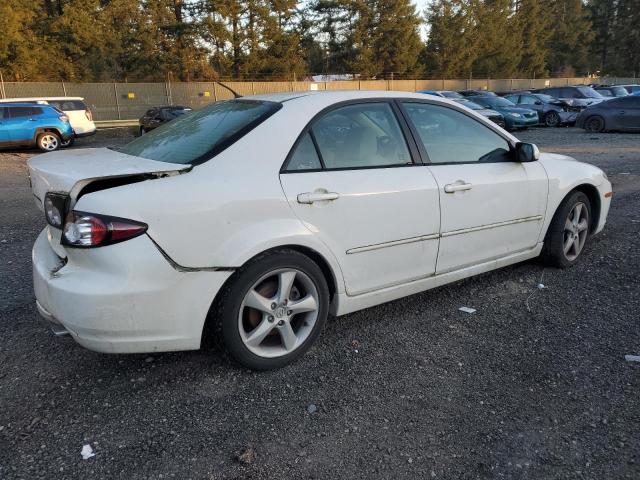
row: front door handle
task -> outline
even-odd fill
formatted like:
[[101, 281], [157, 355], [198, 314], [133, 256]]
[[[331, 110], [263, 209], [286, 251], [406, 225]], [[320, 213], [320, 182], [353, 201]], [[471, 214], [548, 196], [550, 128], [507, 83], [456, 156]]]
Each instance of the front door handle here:
[[464, 182], [463, 180], [459, 180], [451, 184], [448, 184], [444, 186], [444, 192], [447, 193], [454, 193], [458, 191], [462, 191], [469, 190], [472, 188], [472, 184]]
[[297, 196], [298, 203], [303, 204], [313, 204], [314, 202], [327, 201], [332, 201], [338, 199], [340, 195], [334, 192], [329, 192], [325, 191], [319, 191], [302, 193]]

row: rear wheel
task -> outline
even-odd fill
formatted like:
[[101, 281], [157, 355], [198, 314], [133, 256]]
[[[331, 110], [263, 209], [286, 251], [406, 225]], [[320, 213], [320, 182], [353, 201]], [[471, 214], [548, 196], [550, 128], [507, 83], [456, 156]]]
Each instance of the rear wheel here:
[[65, 141], [61, 141], [61, 145], [59, 145], [63, 148], [66, 148], [72, 146], [75, 142], [75, 137], [70, 137], [69, 139]]
[[226, 287], [217, 303], [217, 314], [226, 348], [239, 363], [251, 369], [266, 370], [282, 367], [294, 361], [309, 349], [320, 333], [327, 318], [329, 303], [329, 293], [327, 283], [321, 270], [311, 259], [298, 252], [290, 250], [278, 250], [263, 254], [236, 272], [236, 278]]
[[603, 118], [598, 116], [594, 116], [588, 118], [585, 122], [584, 127], [587, 131], [595, 133], [599, 133], [604, 131], [605, 127], [605, 123]]
[[545, 237], [542, 258], [547, 265], [564, 268], [575, 264], [584, 250], [589, 236], [589, 228], [591, 220], [591, 206], [588, 198], [584, 193], [577, 191], [569, 195], [561, 204], [554, 216]]
[[560, 117], [558, 113], [554, 111], [550, 111], [545, 114], [544, 119], [544, 124], [548, 127], [557, 127], [560, 123]]
[[46, 132], [40, 133], [37, 137], [36, 142], [39, 149], [46, 152], [55, 151], [61, 147], [61, 142], [60, 138], [56, 133], [52, 132]]

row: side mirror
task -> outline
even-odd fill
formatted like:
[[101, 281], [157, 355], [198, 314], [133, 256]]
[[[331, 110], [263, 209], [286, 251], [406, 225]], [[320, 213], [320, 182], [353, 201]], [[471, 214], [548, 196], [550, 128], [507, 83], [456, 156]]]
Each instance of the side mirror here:
[[515, 147], [515, 153], [516, 161], [523, 163], [536, 161], [540, 158], [540, 153], [538, 148], [535, 144], [519, 142]]

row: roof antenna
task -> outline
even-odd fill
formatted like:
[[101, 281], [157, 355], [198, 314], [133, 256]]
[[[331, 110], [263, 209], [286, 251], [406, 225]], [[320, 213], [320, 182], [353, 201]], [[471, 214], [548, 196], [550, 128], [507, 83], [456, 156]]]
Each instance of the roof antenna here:
[[234, 96], [234, 98], [240, 98], [243, 96], [239, 94], [234, 90], [225, 84], [219, 81], [215, 81], [215, 83], [219, 84], [221, 86], [231, 92]]

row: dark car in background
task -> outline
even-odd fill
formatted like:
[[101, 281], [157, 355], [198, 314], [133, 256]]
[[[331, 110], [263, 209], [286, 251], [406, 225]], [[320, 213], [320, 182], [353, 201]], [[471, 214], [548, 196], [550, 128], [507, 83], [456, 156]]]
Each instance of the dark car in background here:
[[469, 108], [486, 117], [504, 129], [506, 126], [504, 116], [500, 113], [492, 109], [483, 106], [478, 104], [471, 100], [466, 98], [453, 99], [454, 101]]
[[624, 97], [616, 98], [590, 106], [581, 112], [577, 119], [576, 125], [590, 132], [600, 132], [617, 130], [620, 131], [640, 131], [640, 96], [631, 95]]
[[538, 113], [538, 123], [551, 127], [575, 123], [578, 113], [565, 102], [546, 94], [534, 93], [516, 93], [503, 96], [512, 102], [517, 106], [534, 110]]
[[481, 90], [471, 89], [469, 90], [464, 90], [457, 92], [460, 94], [465, 97], [487, 96], [496, 96], [498, 95], [494, 92], [487, 90]]
[[532, 93], [539, 93], [549, 95], [565, 102], [571, 106], [583, 109], [592, 104], [602, 102], [605, 98], [597, 92], [592, 87], [580, 85], [579, 86], [551, 87], [533, 90]]
[[621, 97], [627, 96], [630, 94], [623, 86], [619, 86], [598, 86], [594, 87], [594, 90], [604, 97], [608, 98]]
[[151, 130], [178, 117], [183, 115], [192, 111], [191, 108], [183, 106], [163, 106], [161, 107], [154, 107], [148, 110], [139, 120], [139, 126], [140, 136]]
[[523, 129], [530, 126], [534, 126], [538, 124], [538, 115], [536, 111], [528, 108], [519, 107], [505, 98], [497, 96], [476, 96], [472, 101], [482, 106], [496, 111], [503, 115], [505, 122], [505, 129], [510, 130]]

